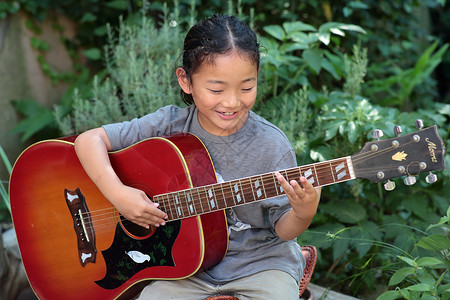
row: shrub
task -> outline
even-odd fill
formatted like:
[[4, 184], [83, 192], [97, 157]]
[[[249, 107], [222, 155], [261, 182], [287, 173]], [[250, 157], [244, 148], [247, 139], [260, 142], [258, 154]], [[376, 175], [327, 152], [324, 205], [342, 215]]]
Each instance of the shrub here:
[[121, 20], [117, 37], [108, 26], [108, 44], [105, 48], [105, 56], [106, 66], [105, 75], [95, 77], [91, 97], [87, 99], [81, 97], [76, 88], [73, 95], [73, 111], [68, 115], [64, 115], [64, 111], [58, 106], [55, 110], [55, 116], [64, 135], [79, 133], [88, 129], [111, 123], [127, 120], [147, 114], [167, 104], [180, 103], [178, 95], [176, 95], [177, 87], [174, 74], [175, 66], [173, 58], [178, 57], [182, 48], [183, 36], [180, 32], [179, 26], [171, 26], [167, 18], [161, 28], [157, 29], [152, 20], [143, 16], [140, 25], [128, 25]]

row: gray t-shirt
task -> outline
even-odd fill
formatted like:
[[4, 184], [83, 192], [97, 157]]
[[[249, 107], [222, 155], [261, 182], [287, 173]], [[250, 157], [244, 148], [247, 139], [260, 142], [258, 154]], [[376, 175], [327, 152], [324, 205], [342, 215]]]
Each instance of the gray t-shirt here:
[[[200, 138], [206, 147], [210, 155], [217, 173], [226, 181], [265, 173], [295, 167], [296, 163], [295, 153], [287, 138], [281, 130], [253, 112], [249, 112], [249, 117], [241, 129], [232, 135], [226, 136], [217, 136], [210, 134], [203, 129], [198, 121], [198, 111], [195, 105], [183, 108], [170, 105], [162, 108], [154, 113], [127, 122], [105, 125], [104, 127], [114, 150], [119, 150], [147, 138], [183, 132], [190, 132]], [[287, 272], [299, 282], [305, 263], [300, 247], [295, 240], [285, 241], [279, 238], [275, 232], [274, 227], [277, 220], [291, 208], [287, 197], [282, 196], [245, 205], [226, 210], [229, 232], [229, 242], [227, 254], [219, 264], [198, 274], [198, 276], [214, 284], [221, 284], [265, 270], [276, 269]]]

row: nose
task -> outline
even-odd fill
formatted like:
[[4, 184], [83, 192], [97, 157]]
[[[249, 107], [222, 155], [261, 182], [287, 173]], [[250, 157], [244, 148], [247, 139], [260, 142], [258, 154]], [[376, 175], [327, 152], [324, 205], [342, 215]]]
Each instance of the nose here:
[[239, 102], [240, 102], [238, 93], [234, 92], [230, 92], [230, 93], [226, 95], [226, 96], [222, 102], [222, 105], [226, 108], [234, 108], [239, 106]]

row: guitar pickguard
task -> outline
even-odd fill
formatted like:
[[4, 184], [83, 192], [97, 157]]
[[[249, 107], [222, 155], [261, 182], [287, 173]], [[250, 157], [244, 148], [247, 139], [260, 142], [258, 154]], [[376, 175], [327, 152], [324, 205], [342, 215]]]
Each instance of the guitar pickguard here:
[[172, 248], [181, 228], [181, 221], [168, 222], [165, 226], [158, 227], [151, 236], [145, 239], [134, 239], [124, 232], [120, 224], [117, 224], [114, 239], [111, 247], [102, 252], [107, 268], [107, 270], [104, 278], [95, 282], [101, 287], [107, 289], [114, 289], [120, 286], [128, 280], [134, 275], [143, 269], [158, 266], [170, 266], [174, 267], [175, 265], [172, 255]]

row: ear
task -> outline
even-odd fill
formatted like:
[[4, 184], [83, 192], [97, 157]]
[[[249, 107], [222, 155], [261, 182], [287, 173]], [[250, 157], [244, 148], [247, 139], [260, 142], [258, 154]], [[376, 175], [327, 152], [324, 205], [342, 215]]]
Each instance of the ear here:
[[191, 94], [191, 84], [190, 80], [187, 75], [185, 71], [182, 67], [178, 67], [176, 71], [176, 75], [178, 80], [178, 82], [182, 90], [187, 94]]

